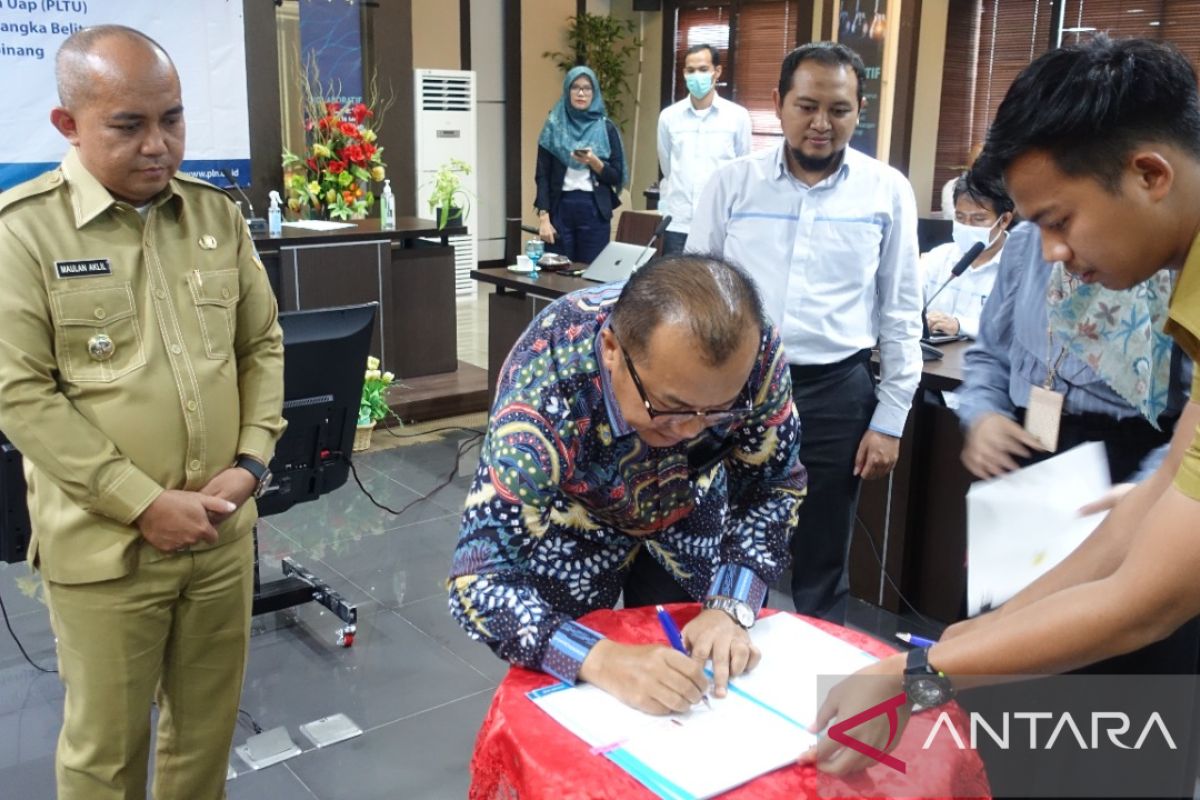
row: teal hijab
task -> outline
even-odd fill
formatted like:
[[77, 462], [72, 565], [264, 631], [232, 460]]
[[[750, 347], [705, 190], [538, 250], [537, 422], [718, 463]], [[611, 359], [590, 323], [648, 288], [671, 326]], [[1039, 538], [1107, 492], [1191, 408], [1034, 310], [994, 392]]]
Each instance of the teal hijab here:
[[[569, 169], [585, 168], [572, 157], [572, 151], [579, 148], [588, 147], [602, 160], [607, 160], [611, 154], [607, 126], [606, 109], [595, 72], [585, 66], [576, 66], [566, 73], [563, 83], [562, 95], [550, 111], [539, 137], [538, 144], [551, 153]], [[581, 75], [587, 76], [594, 88], [590, 106], [583, 110], [574, 109], [570, 101], [570, 86]], [[622, 186], [628, 183], [627, 169], [622, 176]]]

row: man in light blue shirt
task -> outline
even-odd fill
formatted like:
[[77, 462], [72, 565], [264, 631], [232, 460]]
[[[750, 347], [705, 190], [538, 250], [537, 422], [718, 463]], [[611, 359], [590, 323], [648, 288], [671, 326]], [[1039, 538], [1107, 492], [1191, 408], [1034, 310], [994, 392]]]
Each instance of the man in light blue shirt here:
[[721, 75], [719, 52], [709, 44], [699, 44], [688, 49], [685, 56], [683, 72], [689, 96], [663, 109], [658, 120], [657, 152], [661, 174], [661, 211], [672, 218], [664, 237], [664, 254], [682, 252], [690, 226], [696, 200], [714, 171], [722, 164], [751, 152], [751, 123], [748, 111], [744, 107], [720, 97], [716, 87]]
[[[720, 167], [699, 197], [686, 248], [690, 252], [709, 252], [746, 268], [759, 284], [768, 315], [781, 330], [804, 436], [802, 456], [809, 472], [809, 490], [793, 539], [793, 599], [799, 612], [842, 621], [848, 594], [846, 559], [861, 479], [887, 476], [897, 460], [900, 440], [920, 374], [921, 290], [919, 278], [915, 198], [907, 179], [896, 170], [848, 147], [865, 101], [861, 98], [865, 71], [861, 58], [844, 45], [824, 42], [800, 46], [785, 58], [774, 100], [785, 138], [778, 147]], [[870, 368], [870, 350], [879, 342], [881, 377], [877, 386]]]

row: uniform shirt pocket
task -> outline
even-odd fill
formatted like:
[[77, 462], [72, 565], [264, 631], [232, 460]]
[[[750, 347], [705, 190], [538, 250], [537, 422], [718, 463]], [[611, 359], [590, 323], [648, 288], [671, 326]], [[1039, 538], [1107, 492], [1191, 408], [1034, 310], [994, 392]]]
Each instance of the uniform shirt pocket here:
[[146, 362], [145, 349], [130, 283], [126, 281], [97, 288], [93, 287], [56, 292], [50, 296], [56, 339], [57, 360], [61, 373], [67, 381], [74, 383], [106, 383], [115, 381], [145, 366]]
[[188, 280], [208, 358], [226, 361], [233, 353], [237, 303], [240, 296], [238, 279], [239, 275], [238, 268], [219, 270], [193, 270], [189, 275]]

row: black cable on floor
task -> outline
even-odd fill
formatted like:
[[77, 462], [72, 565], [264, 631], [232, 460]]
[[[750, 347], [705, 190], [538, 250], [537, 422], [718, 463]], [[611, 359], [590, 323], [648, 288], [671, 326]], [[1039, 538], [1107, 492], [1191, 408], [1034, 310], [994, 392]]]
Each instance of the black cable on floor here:
[[469, 449], [482, 439], [484, 432], [471, 429], [454, 427], [443, 430], [464, 430], [471, 431], [472, 435], [461, 441], [456, 449], [456, 456], [453, 466], [445, 478], [436, 486], [427, 493], [412, 500], [398, 509], [394, 509], [376, 500], [360, 479], [352, 459], [347, 458], [347, 463], [358, 487], [373, 505], [380, 509], [397, 516], [401, 515], [416, 504], [432, 497], [451, 483], [457, 475], [459, 462]]
[[244, 717], [251, 729], [256, 735], [263, 733], [263, 729], [258, 724], [250, 713], [239, 707], [238, 712], [239, 717]]
[[[416, 438], [435, 433], [450, 431], [464, 431], [472, 434], [483, 435], [483, 431], [463, 426], [450, 426], [442, 427], [410, 434], [401, 434], [395, 432], [395, 426], [390, 426], [383, 429], [390, 437], [399, 439]], [[399, 426], [403, 426], [405, 422], [389, 408], [389, 415], [399, 423]]]
[[944, 627], [942, 623], [937, 622], [922, 614], [907, 598], [899, 588], [888, 573], [882, 557], [874, 541], [870, 530], [860, 516], [856, 512], [855, 519], [858, 525], [862, 530], [880, 568], [885, 581], [896, 593], [905, 606], [922, 621], [936, 630]]
[[44, 667], [34, 662], [28, 654], [23, 645], [17, 636], [10, 622], [2, 596], [0, 596], [0, 614], [2, 614], [5, 625], [10, 635], [17, 646], [21, 654], [30, 665], [36, 669], [44, 673], [57, 673], [59, 670]]

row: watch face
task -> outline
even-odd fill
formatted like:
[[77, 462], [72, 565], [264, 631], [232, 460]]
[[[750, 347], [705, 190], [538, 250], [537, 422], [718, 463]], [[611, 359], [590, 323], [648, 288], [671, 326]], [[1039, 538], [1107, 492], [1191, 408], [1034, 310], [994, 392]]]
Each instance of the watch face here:
[[736, 621], [744, 628], [749, 628], [755, 623], [755, 615], [748, 605], [737, 603], [734, 606], [734, 613]]
[[946, 691], [940, 682], [932, 678], [919, 677], [912, 680], [907, 688], [907, 693], [912, 702], [924, 708], [931, 708], [941, 705], [949, 699]]

